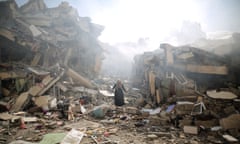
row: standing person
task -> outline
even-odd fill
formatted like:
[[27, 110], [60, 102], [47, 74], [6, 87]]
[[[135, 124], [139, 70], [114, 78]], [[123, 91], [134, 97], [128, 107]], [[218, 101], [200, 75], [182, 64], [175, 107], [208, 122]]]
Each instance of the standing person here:
[[114, 98], [114, 102], [116, 106], [120, 106], [124, 105], [124, 92], [126, 92], [126, 90], [124, 86], [120, 80], [119, 79], [115, 85], [114, 85], [112, 89], [115, 89], [114, 95], [115, 93]]

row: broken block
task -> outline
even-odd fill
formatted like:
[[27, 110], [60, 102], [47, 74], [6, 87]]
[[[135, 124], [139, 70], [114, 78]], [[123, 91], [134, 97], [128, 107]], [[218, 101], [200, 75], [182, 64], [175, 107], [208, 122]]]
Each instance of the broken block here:
[[198, 127], [196, 126], [185, 126], [183, 127], [184, 133], [193, 134], [198, 134]]

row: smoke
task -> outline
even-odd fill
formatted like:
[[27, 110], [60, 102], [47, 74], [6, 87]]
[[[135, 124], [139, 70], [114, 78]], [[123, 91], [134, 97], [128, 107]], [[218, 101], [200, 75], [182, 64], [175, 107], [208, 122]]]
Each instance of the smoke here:
[[118, 43], [114, 45], [104, 44], [103, 46], [106, 51], [105, 56], [102, 67], [102, 72], [104, 75], [108, 75], [112, 76], [121, 77], [125, 79], [128, 79], [132, 71], [133, 57], [138, 54], [142, 54], [145, 51], [150, 51], [152, 50], [149, 45], [150, 40], [148, 39], [150, 38], [139, 38], [138, 41], [134, 42], [130, 42]]
[[[134, 55], [142, 53], [146, 51], [152, 51], [159, 48], [160, 43], [167, 42], [176, 46], [186, 44], [193, 43], [197, 46], [202, 46], [210, 32], [223, 31], [236, 32], [240, 32], [240, 21], [239, 17], [240, 9], [240, 0], [198, 0], [200, 1], [192, 0], [183, 0], [179, 1], [173, 0], [126, 0], [64, 0], [78, 10], [80, 16], [85, 17], [90, 17], [93, 23], [104, 25], [105, 29], [99, 38], [100, 41], [110, 44], [106, 57], [103, 67], [105, 71], [111, 71], [115, 70], [117, 74], [129, 73], [129, 64], [130, 66]], [[48, 7], [53, 7], [58, 6], [61, 2], [61, 0], [44, 0]], [[16, 0], [19, 6], [28, 0]], [[138, 41], [142, 38], [144, 44]], [[115, 65], [119, 65], [112, 68], [110, 67]], [[121, 64], [122, 61], [125, 64]]]
[[[90, 17], [94, 23], [97, 23], [105, 26], [105, 29], [99, 39], [104, 42], [114, 44], [121, 42], [129, 42], [127, 41], [136, 42], [141, 37], [148, 37], [152, 40], [160, 42], [173, 31], [180, 30], [183, 21], [190, 21], [199, 23], [202, 27], [203, 31], [207, 33], [213, 31], [227, 31], [240, 32], [240, 21], [239, 17], [240, 9], [239, 10], [240, 0], [210, 0], [212, 1], [204, 0], [199, 1], [191, 0], [184, 0], [180, 1], [172, 0], [132, 0], [93, 0], [89, 1], [85, 0], [64, 0], [78, 10], [80, 16], [86, 17]], [[44, 0], [48, 7], [54, 7], [59, 5], [62, 0]], [[22, 5], [29, 0], [16, 0], [18, 5]], [[158, 43], [155, 47], [159, 45]]]

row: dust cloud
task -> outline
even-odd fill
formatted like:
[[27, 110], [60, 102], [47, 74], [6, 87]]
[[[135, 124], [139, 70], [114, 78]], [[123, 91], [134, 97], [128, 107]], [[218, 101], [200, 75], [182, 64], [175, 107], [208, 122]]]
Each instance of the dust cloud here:
[[[171, 0], [167, 1], [163, 0], [130, 0], [93, 0], [89, 1], [85, 0], [64, 0], [78, 10], [80, 16], [85, 17], [90, 17], [91, 21], [104, 26], [105, 28], [98, 40], [104, 43], [105, 55], [105, 60], [103, 61], [102, 72], [108, 75], [112, 75], [128, 77], [131, 70], [134, 55], [143, 53], [144, 52], [159, 49], [160, 43], [170, 43], [175, 46], [184, 45], [188, 44], [189, 45], [198, 47], [221, 55], [225, 55], [233, 52], [231, 45], [233, 41], [232, 34], [240, 31], [240, 21], [239, 17], [240, 9], [240, 0], [200, 0], [202, 1], [188, 0], [179, 1]], [[58, 5], [63, 1], [59, 0], [44, 0], [48, 7], [53, 7]], [[15, 0], [19, 5], [23, 5], [28, 0]], [[226, 39], [216, 40], [216, 38], [220, 35]], [[228, 46], [224, 47], [227, 42]]]

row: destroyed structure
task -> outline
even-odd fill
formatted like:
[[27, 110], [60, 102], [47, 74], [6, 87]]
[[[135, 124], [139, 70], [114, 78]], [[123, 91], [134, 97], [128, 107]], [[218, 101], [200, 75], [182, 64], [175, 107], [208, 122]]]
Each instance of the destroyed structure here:
[[[40, 96], [53, 87], [62, 77], [66, 75], [73, 81], [88, 88], [93, 88], [93, 85], [87, 79], [93, 78], [95, 76], [99, 73], [101, 64], [103, 50], [102, 50], [97, 39], [104, 27], [91, 23], [90, 19], [86, 17], [79, 17], [77, 11], [65, 2], [62, 2], [57, 8], [47, 8], [42, 0], [39, 1], [33, 0], [19, 8], [14, 1], [1, 2], [1, 10], [0, 21], [1, 25], [0, 32], [0, 38], [1, 42], [0, 46], [1, 56], [1, 73], [0, 75], [2, 83], [1, 87], [3, 90], [2, 96], [9, 98], [13, 98], [9, 108], [13, 111], [17, 111], [25, 109], [24, 104], [30, 96]], [[61, 83], [59, 83], [57, 88], [61, 87]], [[58, 94], [54, 91], [56, 96]]]
[[[169, 44], [161, 44], [161, 49], [136, 56], [131, 86], [124, 81], [128, 88], [126, 95], [126, 107], [113, 107], [113, 95], [111, 87], [116, 80], [112, 78], [96, 79], [100, 71], [103, 57], [103, 50], [102, 45], [97, 39], [103, 30], [102, 26], [92, 23], [89, 17], [80, 17], [75, 9], [65, 2], [54, 8], [47, 8], [43, 0], [31, 0], [19, 8], [14, 0], [7, 1], [0, 2], [0, 89], [0, 136], [0, 143], [38, 143], [42, 144], [51, 143], [94, 143], [98, 144], [109, 143], [141, 143], [145, 144], [150, 143], [223, 143], [230, 142], [237, 143], [240, 137], [239, 92], [239, 62], [238, 58], [239, 50], [239, 34], [234, 34], [232, 38], [233, 43], [221, 46], [231, 47], [231, 51], [220, 56], [216, 53], [217, 47], [212, 51], [208, 51], [191, 46], [174, 47]], [[208, 48], [208, 45], [203, 45]]]
[[[166, 108], [166, 112], [171, 114], [167, 115], [167, 119], [171, 119], [178, 120], [174, 122], [177, 127], [182, 127], [185, 133], [199, 134], [199, 129], [210, 134], [214, 133], [212, 129], [217, 128], [219, 133], [219, 128], [223, 130], [221, 134], [216, 134], [220, 137], [226, 134], [229, 134], [239, 138], [239, 124], [238, 122], [240, 117], [239, 113], [240, 109], [239, 97], [240, 91], [239, 86], [238, 65], [240, 61], [238, 55], [240, 51], [239, 48], [239, 33], [234, 33], [231, 38], [231, 44], [225, 44], [211, 49], [216, 52], [225, 46], [225, 49], [230, 48], [223, 54], [218, 54], [194, 47], [189, 45], [176, 47], [169, 44], [161, 44], [160, 47], [163, 52], [159, 50], [152, 52], [145, 52], [144, 54], [135, 56], [135, 62], [132, 81], [135, 87], [140, 88], [146, 102], [152, 106], [161, 106], [162, 109]], [[158, 117], [156, 121], [165, 121], [161, 118], [166, 118], [166, 114], [162, 117]]]

